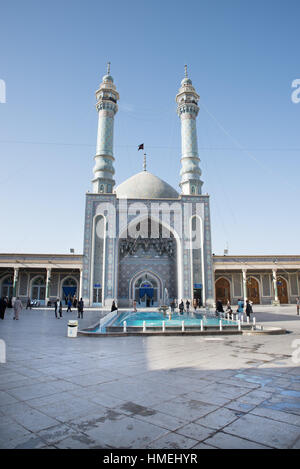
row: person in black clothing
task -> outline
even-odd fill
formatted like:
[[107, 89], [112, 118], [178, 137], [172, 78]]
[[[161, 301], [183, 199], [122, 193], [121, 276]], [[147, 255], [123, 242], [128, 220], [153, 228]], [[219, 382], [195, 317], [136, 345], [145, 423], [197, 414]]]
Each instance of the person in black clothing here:
[[[56, 318], [62, 318], [62, 303], [60, 299], [58, 298], [55, 303], [55, 316]], [[58, 317], [58, 313], [59, 313], [59, 317]]]
[[111, 312], [116, 311], [114, 310], [118, 310], [117, 306], [116, 305], [114, 300], [113, 300], [111, 308]]
[[224, 313], [222, 302], [219, 300], [217, 300], [216, 303], [216, 312], [218, 316], [220, 313]]
[[7, 306], [7, 302], [6, 302], [4, 297], [3, 296], [0, 300], [0, 317], [3, 321], [4, 318], [5, 312]]
[[184, 304], [182, 299], [180, 305], [179, 303], [179, 308], [180, 314], [183, 314], [184, 308]]
[[80, 300], [78, 302], [78, 318], [83, 318], [83, 313], [84, 303], [81, 297]]
[[246, 303], [246, 314], [249, 318], [250, 320], [250, 314], [254, 313], [253, 312], [251, 304], [249, 300], [247, 298]]

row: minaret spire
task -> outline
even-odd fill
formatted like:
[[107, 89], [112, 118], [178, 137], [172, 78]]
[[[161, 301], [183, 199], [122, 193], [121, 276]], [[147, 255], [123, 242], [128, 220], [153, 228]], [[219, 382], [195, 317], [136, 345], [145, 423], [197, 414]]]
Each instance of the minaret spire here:
[[143, 166], [143, 170], [146, 171], [146, 156], [147, 156], [145, 152], [144, 154], [144, 159]]
[[92, 181], [93, 187], [93, 192], [112, 193], [115, 182], [113, 178], [114, 173], [115, 173], [113, 165], [114, 161], [113, 148], [114, 117], [118, 109], [117, 101], [119, 100], [119, 95], [113, 82], [113, 78], [110, 74], [110, 61], [107, 64], [107, 73], [103, 78], [99, 88], [96, 92], [96, 97], [97, 101], [96, 106], [98, 113], [98, 127], [97, 144], [95, 160], [95, 165], [93, 169], [94, 177]]
[[196, 119], [199, 111], [198, 102], [200, 97], [196, 92], [192, 84], [192, 81], [188, 78], [187, 65], [185, 65], [185, 77], [181, 82], [181, 86], [176, 97], [177, 107], [177, 112], [181, 120], [181, 149], [182, 153], [181, 162], [182, 165], [180, 174], [181, 178], [180, 186], [183, 194], [201, 194], [201, 188], [203, 183], [200, 178], [201, 172], [199, 165], [200, 160], [198, 154]]

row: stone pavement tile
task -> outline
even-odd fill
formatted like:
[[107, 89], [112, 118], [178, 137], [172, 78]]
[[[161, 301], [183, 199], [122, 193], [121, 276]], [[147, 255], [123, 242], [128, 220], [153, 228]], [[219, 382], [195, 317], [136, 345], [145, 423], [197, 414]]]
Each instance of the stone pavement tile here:
[[247, 414], [226, 427], [224, 431], [226, 433], [232, 434], [261, 444], [275, 448], [283, 448], [281, 449], [289, 448], [299, 435], [299, 427], [285, 423], [272, 420], [254, 415]]
[[247, 413], [252, 410], [256, 407], [256, 404], [252, 404], [234, 401], [229, 402], [231, 403], [226, 404], [226, 406], [225, 407], [232, 410], [243, 413]]
[[162, 428], [143, 421], [138, 420], [131, 417], [125, 416], [124, 418], [116, 420], [107, 420], [93, 428], [85, 431], [89, 438], [95, 440], [97, 446], [105, 448], [109, 447], [116, 448], [135, 448], [133, 449], [145, 448], [152, 441], [157, 439], [165, 434], [166, 430]]
[[[261, 445], [261, 444], [234, 436], [221, 432], [219, 432], [206, 440], [205, 439], [205, 444], [210, 445], [213, 447], [220, 449], [268, 449], [269, 447]], [[196, 447], [192, 448], [195, 449]]]
[[271, 382], [272, 384], [273, 379], [272, 377], [264, 376], [258, 374], [254, 372], [252, 373], [237, 373], [234, 377], [245, 381], [245, 382], [257, 384], [261, 386], [270, 385]]
[[57, 420], [54, 419], [42, 413], [35, 409], [28, 409], [28, 410], [14, 414], [12, 418], [17, 422], [28, 430], [33, 432], [37, 432], [41, 430], [57, 424]]
[[250, 413], [256, 415], [268, 418], [279, 421], [280, 422], [284, 422], [295, 425], [300, 427], [300, 415], [295, 415], [290, 413], [277, 410], [275, 410], [259, 406], [252, 410]]
[[91, 449], [95, 447], [96, 446], [96, 442], [91, 438], [86, 435], [80, 434], [76, 434], [78, 435], [71, 435], [55, 444], [55, 447], [59, 449]]
[[291, 448], [292, 449], [300, 449], [300, 436], [293, 444]]
[[148, 444], [146, 447], [148, 449], [189, 449], [193, 447], [197, 443], [197, 440], [172, 432], [174, 433], [168, 433], [165, 435]]
[[85, 391], [84, 396], [90, 401], [94, 403], [99, 404], [105, 407], [110, 408], [115, 408], [121, 405], [125, 402], [126, 397], [124, 395], [124, 400], [111, 396], [104, 394], [105, 395], [93, 392], [89, 395], [91, 396], [87, 396]]
[[9, 394], [3, 391], [0, 391], [0, 408], [3, 406], [10, 404], [16, 403], [20, 401], [18, 400]]
[[101, 411], [102, 411], [101, 406], [92, 403], [83, 399], [78, 398], [74, 398], [67, 401], [58, 402], [51, 404], [45, 405], [38, 408], [41, 412], [62, 422], [94, 413], [96, 414]]
[[32, 399], [38, 397], [40, 397], [56, 393], [56, 388], [49, 383], [37, 383], [12, 389], [9, 390], [9, 394], [18, 399], [24, 401]]
[[151, 406], [153, 409], [176, 417], [187, 422], [193, 421], [217, 409], [217, 406], [205, 403], [199, 400], [193, 399], [188, 395], [183, 398], [177, 398], [173, 400], [166, 401], [157, 405]]
[[13, 445], [10, 446], [11, 449], [40, 449], [44, 447], [45, 445], [45, 441], [44, 441], [40, 438], [38, 436], [34, 435], [31, 434], [30, 438], [29, 436], [23, 438], [19, 440], [15, 440], [13, 441]]
[[163, 413], [158, 411], [154, 411], [153, 413], [149, 412], [148, 415], [136, 414], [131, 415], [136, 419], [145, 421], [166, 429], [169, 431], [173, 431], [183, 426], [183, 425], [187, 422], [183, 420], [174, 416]]
[[215, 392], [210, 389], [209, 392], [206, 387], [204, 390], [200, 390], [199, 392], [193, 392], [186, 394], [187, 398], [196, 400], [219, 407], [219, 406], [223, 406], [228, 403], [232, 400], [231, 397], [226, 396], [222, 394], [220, 387]]
[[85, 374], [69, 377], [66, 378], [66, 380], [72, 383], [85, 387], [92, 385], [103, 383], [106, 383], [110, 381], [113, 381], [113, 379], [109, 377], [106, 376], [108, 375], [97, 374], [93, 373], [95, 374]]
[[215, 430], [211, 428], [208, 428], [200, 424], [196, 423], [190, 423], [176, 430], [176, 433], [180, 434], [198, 441], [202, 441], [206, 439], [210, 436], [215, 433]]
[[243, 388], [254, 389], [260, 388], [260, 385], [256, 383], [248, 382], [244, 380], [235, 378], [230, 378], [228, 379], [222, 380], [218, 380], [218, 384], [222, 385], [225, 384], [226, 384], [230, 386], [239, 386]]
[[225, 408], [221, 408], [197, 420], [195, 423], [214, 429], [220, 429], [224, 427], [235, 420], [239, 418], [242, 414], [236, 411]]
[[59, 442], [69, 437], [76, 435], [83, 435], [83, 433], [74, 428], [73, 428], [68, 425], [63, 424], [59, 424], [40, 431], [39, 430], [38, 435], [43, 441], [44, 439], [44, 445], [47, 444], [54, 444]]
[[8, 404], [5, 406], [1, 407], [1, 411], [2, 411], [4, 415], [9, 417], [14, 418], [15, 415], [18, 415], [24, 413], [24, 412], [32, 410], [32, 407], [25, 402], [17, 402], [12, 404]]
[[0, 390], [5, 391], [9, 391], [10, 389], [21, 388], [24, 386], [29, 385], [33, 382], [32, 381], [30, 378], [26, 378], [20, 375], [20, 379], [19, 379], [16, 381], [2, 382], [0, 378]]
[[[46, 405], [64, 402], [65, 400], [69, 401], [72, 399], [72, 395], [70, 395], [70, 393], [57, 392], [54, 394], [52, 394], [41, 397], [34, 398], [26, 401], [27, 404], [31, 407], [37, 408], [42, 407]], [[82, 394], [82, 389], [81, 392]]]
[[274, 395], [269, 399], [265, 401], [261, 404], [261, 407], [269, 408], [270, 409], [277, 410], [294, 414], [299, 415], [300, 415], [300, 402], [298, 398], [294, 398], [294, 399], [288, 397], [284, 397], [281, 395]]
[[208, 449], [213, 450], [211, 449], [216, 449], [215, 447], [211, 446], [208, 445], [202, 442], [203, 443], [197, 443], [194, 447], [193, 445], [192, 449]]
[[120, 413], [110, 409], [104, 408], [99, 408], [99, 410], [90, 414], [86, 413], [86, 414], [80, 417], [70, 419], [66, 421], [67, 425], [79, 432], [85, 433], [87, 431], [97, 427], [98, 425], [106, 422], [115, 421], [119, 420], [124, 418], [124, 414], [120, 414]]
[[8, 447], [9, 442], [16, 440], [28, 435], [30, 437], [31, 433], [23, 427], [17, 423], [11, 418], [7, 416], [1, 418], [0, 423], [0, 448], [4, 448]]
[[261, 390], [253, 390], [255, 391], [251, 391], [245, 395], [242, 396], [235, 401], [238, 403], [244, 403], [249, 404], [258, 405], [270, 398], [273, 395], [270, 393], [268, 393]]

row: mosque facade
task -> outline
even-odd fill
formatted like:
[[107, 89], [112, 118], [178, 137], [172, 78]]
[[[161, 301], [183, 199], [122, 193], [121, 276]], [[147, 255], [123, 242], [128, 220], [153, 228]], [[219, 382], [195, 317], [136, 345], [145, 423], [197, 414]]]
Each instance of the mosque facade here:
[[209, 195], [202, 193], [200, 161], [198, 153], [196, 120], [199, 110], [199, 97], [186, 70], [176, 98], [177, 110], [181, 125], [181, 164], [179, 192], [156, 175], [147, 171], [146, 154], [144, 158], [144, 169], [117, 186], [114, 179], [114, 122], [118, 109], [119, 95], [109, 68], [96, 93], [96, 107], [98, 114], [97, 142], [91, 192], [86, 193], [84, 240], [82, 255], [0, 254], [0, 296], [18, 297], [26, 301], [28, 297], [47, 305], [59, 297], [63, 299], [72, 296], [82, 297], [86, 306], [109, 306], [113, 300], [117, 300], [119, 307], [130, 307], [135, 300], [140, 307], [156, 307], [171, 299], [182, 300], [197, 298], [202, 305], [211, 305], [218, 299], [235, 303], [241, 298], [249, 298], [256, 304], [282, 304], [295, 303], [300, 293], [300, 256], [216, 256], [212, 254]]

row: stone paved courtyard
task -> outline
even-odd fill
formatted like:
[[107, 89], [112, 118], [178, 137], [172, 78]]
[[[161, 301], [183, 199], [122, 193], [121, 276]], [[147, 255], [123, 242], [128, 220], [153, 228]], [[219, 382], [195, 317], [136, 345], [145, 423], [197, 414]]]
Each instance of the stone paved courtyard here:
[[[300, 337], [300, 318], [295, 315], [295, 305], [277, 308], [255, 306], [255, 315], [259, 323], [283, 326], [293, 333], [278, 336], [174, 337], [135, 337], [97, 338], [89, 337], [67, 338], [67, 321], [76, 317], [75, 313], [64, 313], [64, 319], [55, 319], [53, 310], [23, 310], [19, 321], [13, 321], [12, 313], [9, 309], [4, 321], [0, 321], [0, 338], [7, 342], [7, 363], [0, 365], [0, 448], [150, 448], [154, 449], [227, 448], [300, 448], [300, 368], [292, 359], [292, 342]], [[98, 313], [90, 311], [85, 314], [84, 325], [92, 323]]]

